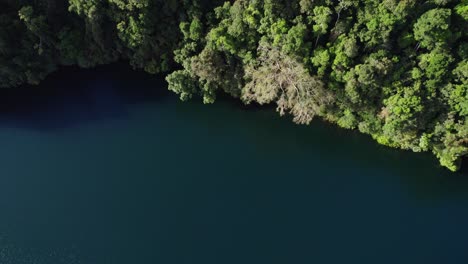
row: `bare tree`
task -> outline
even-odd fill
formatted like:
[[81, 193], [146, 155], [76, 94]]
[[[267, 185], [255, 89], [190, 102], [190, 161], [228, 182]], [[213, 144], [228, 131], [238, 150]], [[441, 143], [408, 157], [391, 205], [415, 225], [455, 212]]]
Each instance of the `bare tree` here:
[[324, 105], [329, 104], [332, 100], [331, 94], [327, 92], [322, 81], [317, 77], [310, 75], [301, 63], [268, 44], [262, 43], [258, 49], [259, 57], [256, 63], [248, 66], [246, 70], [246, 76], [247, 82], [242, 91], [242, 98], [244, 102], [249, 103], [255, 101], [261, 104], [276, 102], [278, 112], [282, 115], [288, 113], [292, 114], [296, 123], [308, 124]]
[[341, 13], [342, 11], [347, 9], [353, 4], [352, 1], [348, 0], [339, 0], [338, 6], [336, 7], [337, 17], [335, 24], [335, 28], [336, 27], [341, 17]]

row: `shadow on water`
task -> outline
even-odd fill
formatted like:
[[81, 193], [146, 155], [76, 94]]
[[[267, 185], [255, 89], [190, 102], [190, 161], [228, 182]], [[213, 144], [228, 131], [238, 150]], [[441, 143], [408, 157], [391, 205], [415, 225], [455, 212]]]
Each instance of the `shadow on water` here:
[[464, 157], [462, 160], [462, 164], [460, 169], [460, 173], [464, 175], [467, 175], [468, 177], [468, 157]]
[[[388, 148], [379, 145], [369, 137], [354, 131], [345, 130], [316, 119], [310, 126], [299, 126], [294, 124], [287, 118], [281, 118], [271, 109], [259, 108], [255, 106], [243, 107], [238, 101], [222, 96], [215, 105], [203, 106], [197, 99], [187, 103], [175, 103], [183, 115], [211, 131], [228, 132], [222, 130], [239, 129], [237, 125], [242, 124], [241, 130], [250, 140], [259, 154], [278, 153], [297, 156], [299, 161], [307, 164], [313, 153], [319, 153], [319, 159], [332, 170], [344, 170], [349, 167], [353, 173], [373, 169], [383, 173], [374, 177], [386, 177], [399, 181], [408, 188], [408, 193], [422, 200], [433, 200], [458, 197], [468, 198], [468, 165], [466, 159], [461, 171], [454, 174], [440, 167], [437, 160], [430, 153], [415, 153]], [[125, 119], [128, 114], [128, 105], [146, 103], [159, 103], [169, 99], [175, 101], [176, 97], [167, 91], [164, 78], [132, 70], [123, 63], [86, 70], [68, 67], [53, 74], [44, 81], [40, 87], [26, 86], [14, 89], [0, 91], [0, 127], [28, 129], [50, 132], [94, 122], [100, 122], [110, 119]]]
[[[308, 126], [295, 125], [289, 118], [279, 117], [271, 107], [244, 106], [222, 95], [214, 105], [204, 105], [198, 100], [181, 103], [166, 87], [162, 77], [133, 71], [127, 66], [118, 64], [86, 70], [70, 67], [53, 74], [38, 87], [32, 86], [0, 91], [0, 133], [12, 129], [3, 135], [1, 183], [0, 264], [33, 263], [156, 263], [152, 259], [167, 259], [159, 263], [311, 263], [293, 260], [317, 257], [322, 260], [314, 263], [408, 263], [418, 263], [419, 257], [431, 260], [431, 254], [440, 257], [426, 263], [460, 263], [446, 258], [464, 258], [467, 233], [468, 178], [467, 163], [458, 174], [442, 168], [430, 153], [414, 153], [385, 147], [356, 131], [345, 130], [317, 119]], [[376, 262], [361, 261], [360, 249], [367, 255], [376, 255]], [[393, 261], [390, 255], [411, 256], [407, 261]], [[18, 131], [37, 132], [17, 136]], [[74, 132], [91, 123], [84, 131]], [[334, 257], [341, 261], [324, 261]], [[48, 254], [52, 248], [59, 253]], [[85, 262], [80, 259], [102, 260]], [[342, 252], [349, 250], [351, 257]]]
[[125, 119], [127, 112], [127, 105], [148, 102], [155, 102], [165, 99], [169, 92], [164, 87], [164, 78], [147, 74], [143, 72], [131, 70], [129, 66], [122, 63], [109, 66], [102, 66], [92, 69], [80, 69], [76, 67], [66, 67], [52, 74], [38, 86], [25, 86], [9, 89], [0, 90], [0, 127], [13, 127], [49, 131], [71, 127], [84, 123], [97, 122], [107, 119]]
[[[357, 131], [346, 130], [329, 123], [316, 119], [309, 126], [297, 125], [288, 118], [279, 117], [272, 106], [268, 109], [252, 106], [243, 108], [239, 103], [223, 97], [220, 101], [205, 111], [214, 111], [218, 115], [200, 115], [186, 111], [184, 112], [191, 114], [190, 118], [196, 119], [201, 124], [215, 130], [221, 125], [229, 127], [231, 122], [233, 127], [241, 121], [230, 120], [234, 118], [242, 119], [243, 126], [249, 135], [255, 139], [251, 140], [263, 154], [278, 152], [296, 156], [299, 163], [311, 163], [306, 158], [315, 159], [312, 153], [318, 153], [323, 165], [328, 166], [331, 171], [345, 171], [348, 167], [351, 174], [344, 177], [353, 177], [352, 173], [361, 172], [365, 173], [370, 170], [381, 172], [373, 177], [388, 177], [390, 181], [398, 180], [402, 186], [406, 186], [408, 195], [413, 196], [418, 200], [425, 201], [430, 204], [441, 199], [468, 199], [468, 160], [464, 160], [462, 168], [459, 172], [454, 173], [440, 166], [438, 160], [430, 153], [417, 153], [391, 148], [377, 144], [372, 138]], [[180, 105], [181, 109], [193, 107], [188, 104]], [[227, 120], [219, 121], [220, 116], [228, 116]], [[234, 116], [232, 111], [240, 113]], [[314, 171], [313, 166], [309, 170]]]

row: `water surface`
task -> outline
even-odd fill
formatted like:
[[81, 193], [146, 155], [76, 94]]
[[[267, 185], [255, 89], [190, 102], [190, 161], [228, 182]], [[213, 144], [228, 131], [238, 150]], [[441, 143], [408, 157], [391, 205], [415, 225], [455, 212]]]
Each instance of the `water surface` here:
[[0, 264], [95, 264], [198, 263], [202, 264], [277, 263], [390, 263], [468, 263], [468, 173], [453, 174], [439, 167], [431, 155], [399, 151], [380, 146], [364, 135], [340, 129], [317, 120], [309, 126], [297, 126], [268, 109], [246, 108], [235, 102], [223, 99], [212, 105], [204, 105], [196, 101], [181, 104], [175, 95], [168, 93], [160, 77], [154, 77], [119, 66], [109, 66], [91, 70], [66, 69], [54, 74], [39, 86], [1, 92], [0, 105]]

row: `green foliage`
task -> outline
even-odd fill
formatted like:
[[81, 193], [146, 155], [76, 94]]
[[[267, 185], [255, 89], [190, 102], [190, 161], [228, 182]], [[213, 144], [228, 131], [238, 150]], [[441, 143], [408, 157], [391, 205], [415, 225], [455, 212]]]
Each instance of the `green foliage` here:
[[356, 128], [357, 124], [358, 124], [356, 116], [349, 110], [351, 109], [347, 109], [344, 111], [344, 115], [339, 119], [338, 118], [337, 124], [343, 128], [352, 129]]
[[414, 31], [415, 39], [419, 41], [422, 48], [434, 49], [437, 46], [441, 46], [451, 41], [452, 34], [450, 30], [451, 14], [452, 13], [451, 9], [438, 8], [430, 10], [422, 15], [417, 21], [414, 25]]
[[455, 7], [455, 12], [465, 20], [468, 21], [468, 1], [464, 0], [462, 2]]
[[324, 76], [330, 64], [330, 54], [328, 50], [328, 49], [319, 48], [314, 51], [314, 55], [311, 59], [312, 64], [317, 68], [317, 74], [320, 76]]
[[196, 82], [190, 75], [187, 71], [183, 70], [179, 70], [172, 73], [166, 77], [167, 82], [169, 83], [168, 89], [180, 95], [180, 99], [183, 101], [189, 100], [196, 92], [197, 90], [196, 86]]

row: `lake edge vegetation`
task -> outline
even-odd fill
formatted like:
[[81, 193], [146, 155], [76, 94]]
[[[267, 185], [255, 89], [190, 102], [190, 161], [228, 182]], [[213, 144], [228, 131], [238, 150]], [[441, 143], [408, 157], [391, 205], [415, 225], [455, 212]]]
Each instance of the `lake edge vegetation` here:
[[307, 125], [313, 118], [318, 117], [347, 129], [355, 129], [372, 136], [379, 144], [418, 152], [429, 151], [435, 154], [442, 165], [453, 171], [460, 169], [462, 158], [468, 155], [468, 0], [228, 0], [0, 0], [0, 88], [10, 88], [25, 84], [37, 84], [60, 66], [73, 65], [88, 68], [125, 59], [136, 69], [142, 69], [151, 74], [166, 73], [169, 89], [179, 95], [182, 101], [200, 97], [204, 103], [213, 103], [221, 91], [248, 104], [275, 104], [279, 114], [291, 116], [294, 122]]

